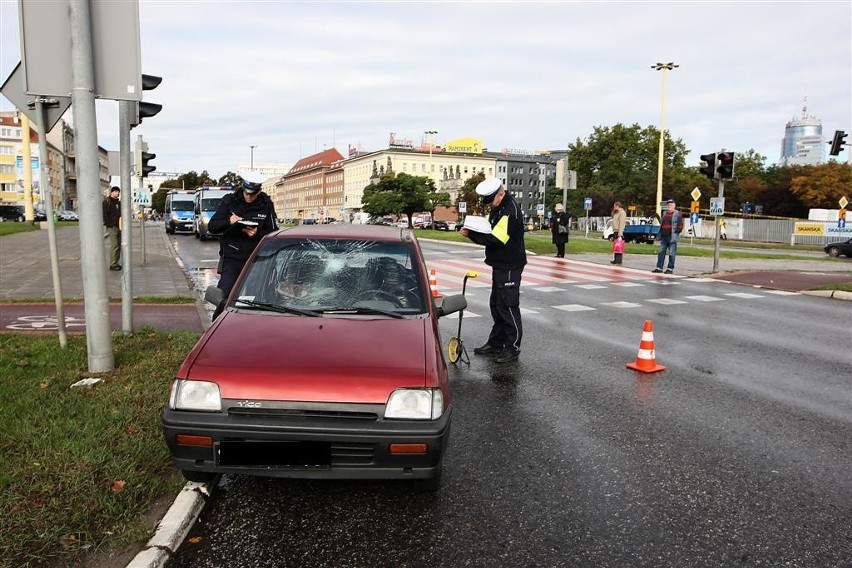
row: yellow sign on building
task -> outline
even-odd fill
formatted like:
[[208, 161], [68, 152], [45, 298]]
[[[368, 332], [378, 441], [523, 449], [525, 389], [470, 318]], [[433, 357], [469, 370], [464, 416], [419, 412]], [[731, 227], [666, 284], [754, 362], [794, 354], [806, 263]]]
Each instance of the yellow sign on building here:
[[452, 141], [446, 143], [445, 152], [450, 153], [482, 154], [483, 150], [483, 145], [481, 140], [472, 138], [463, 138]]

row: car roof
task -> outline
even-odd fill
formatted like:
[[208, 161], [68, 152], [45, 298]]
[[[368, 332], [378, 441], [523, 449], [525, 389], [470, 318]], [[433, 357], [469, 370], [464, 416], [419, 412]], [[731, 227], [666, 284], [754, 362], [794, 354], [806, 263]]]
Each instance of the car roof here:
[[391, 241], [411, 241], [415, 238], [408, 229], [381, 225], [337, 224], [316, 224], [312, 225], [300, 225], [281, 230], [272, 237], [277, 238], [320, 238]]

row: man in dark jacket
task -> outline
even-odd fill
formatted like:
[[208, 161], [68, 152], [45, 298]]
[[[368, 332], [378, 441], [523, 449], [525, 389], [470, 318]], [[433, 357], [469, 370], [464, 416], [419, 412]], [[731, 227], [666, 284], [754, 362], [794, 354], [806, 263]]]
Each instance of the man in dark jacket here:
[[[261, 188], [263, 177], [258, 173], [252, 172], [243, 176], [243, 187], [224, 197], [209, 222], [208, 229], [211, 233], [221, 233], [220, 246], [221, 263], [220, 278], [217, 287], [228, 297], [243, 267], [256, 246], [264, 236], [278, 228], [272, 200]], [[213, 320], [217, 317], [224, 308], [224, 302], [214, 311]]]
[[111, 187], [109, 196], [104, 200], [102, 205], [103, 215], [103, 221], [109, 241], [110, 261], [109, 269], [113, 271], [119, 271], [123, 268], [120, 263], [120, 227], [121, 215], [119, 195], [120, 195], [120, 188], [116, 186]]
[[489, 302], [492, 318], [494, 322], [487, 342], [473, 351], [477, 355], [497, 354], [496, 363], [504, 363], [516, 360], [519, 356], [523, 332], [519, 305], [521, 276], [527, 262], [524, 241], [524, 229], [522, 209], [512, 196], [507, 192], [498, 178], [489, 178], [477, 185], [476, 192], [490, 208], [488, 220], [491, 227], [491, 233], [478, 232], [464, 227], [460, 232], [475, 243], [485, 246], [485, 263], [492, 267], [492, 288]]
[[677, 250], [677, 244], [684, 226], [684, 222], [682, 214], [675, 207], [675, 199], [667, 199], [667, 211], [663, 213], [660, 231], [658, 237], [660, 244], [657, 260], [656, 267], [652, 272], [657, 273], [663, 272], [663, 267], [668, 250], [668, 263], [664, 274], [672, 274], [674, 269]]

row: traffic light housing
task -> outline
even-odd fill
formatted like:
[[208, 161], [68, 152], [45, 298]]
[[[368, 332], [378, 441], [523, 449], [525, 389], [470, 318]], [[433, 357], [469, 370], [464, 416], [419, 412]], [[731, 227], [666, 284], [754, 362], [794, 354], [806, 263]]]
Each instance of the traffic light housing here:
[[735, 158], [734, 152], [720, 152], [718, 155], [718, 164], [717, 171], [719, 175], [719, 178], [724, 180], [733, 178]]
[[136, 144], [134, 155], [134, 165], [136, 177], [145, 178], [152, 172], [156, 170], [156, 166], [150, 165], [149, 162], [156, 158], [156, 154], [147, 152], [148, 146], [146, 142], [142, 141], [140, 136]]
[[716, 160], [717, 156], [715, 152], [710, 154], [702, 155], [699, 158], [707, 164], [705, 166], [700, 168], [699, 172], [711, 179], [715, 177]]
[[842, 151], [845, 144], [845, 139], [848, 134], [843, 131], [839, 130], [835, 131], [829, 154], [833, 156], [837, 156]]
[[[136, 105], [135, 119], [130, 126], [138, 126], [144, 118], [152, 117], [158, 114], [162, 109], [163, 105], [151, 102], [139, 101]], [[158, 87], [162, 81], [162, 77], [150, 75], [142, 74], [142, 90], [152, 90]]]

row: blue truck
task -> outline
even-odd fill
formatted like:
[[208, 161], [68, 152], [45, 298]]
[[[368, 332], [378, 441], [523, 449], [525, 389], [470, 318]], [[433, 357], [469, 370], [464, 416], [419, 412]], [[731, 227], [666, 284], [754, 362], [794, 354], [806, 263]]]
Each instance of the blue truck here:
[[[627, 219], [627, 223], [624, 230], [624, 238], [625, 242], [632, 242], [653, 244], [659, 233], [660, 229], [660, 225], [655, 223], [654, 218], [642, 218], [632, 217]], [[614, 240], [614, 235], [611, 218], [606, 223], [602, 232], [602, 238], [610, 240]]]

